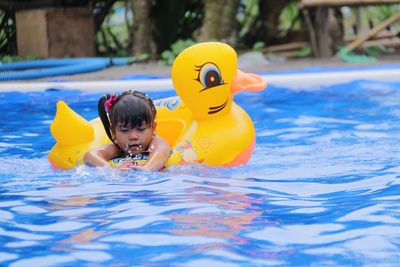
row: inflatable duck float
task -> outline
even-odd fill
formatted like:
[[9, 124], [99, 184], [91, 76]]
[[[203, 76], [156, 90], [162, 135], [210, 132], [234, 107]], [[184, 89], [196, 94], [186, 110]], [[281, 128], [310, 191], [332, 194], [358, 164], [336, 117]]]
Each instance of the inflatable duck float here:
[[[207, 42], [193, 45], [180, 53], [172, 65], [172, 81], [178, 96], [154, 101], [157, 111], [157, 133], [165, 139], [174, 149], [166, 165], [206, 164], [212, 166], [234, 166], [247, 163], [251, 156], [255, 145], [255, 132], [253, 124], [248, 114], [233, 101], [233, 95], [243, 90], [256, 91], [265, 89], [267, 85], [265, 80], [258, 75], [242, 72], [237, 69], [237, 55], [233, 48], [226, 44], [217, 42]], [[83, 164], [83, 156], [89, 150], [110, 142], [99, 118], [88, 121], [76, 113], [60, 100], [57, 104], [57, 112], [50, 129], [56, 143], [49, 153], [48, 158], [50, 162], [55, 168], [68, 169]]]

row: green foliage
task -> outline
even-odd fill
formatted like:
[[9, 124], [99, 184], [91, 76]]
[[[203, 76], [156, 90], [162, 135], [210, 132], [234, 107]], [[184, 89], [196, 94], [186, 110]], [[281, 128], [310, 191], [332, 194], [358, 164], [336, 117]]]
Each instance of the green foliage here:
[[21, 61], [21, 57], [17, 55], [6, 55], [1, 57], [0, 58], [0, 62], [4, 63], [8, 63], [13, 62]]
[[[195, 35], [194, 32], [199, 29], [204, 13], [204, 4], [202, 0], [172, 0], [168, 1], [153, 1], [152, 18], [155, 23], [155, 31], [149, 31], [157, 46], [156, 50], [160, 58], [158, 63], [162, 65], [171, 65], [179, 53], [184, 49], [194, 43], [193, 39]], [[102, 33], [98, 33], [97, 42], [99, 48], [105, 54], [115, 56], [129, 56], [129, 52], [128, 41], [129, 37], [128, 28], [133, 26], [133, 15], [127, 4], [123, 1], [117, 1], [102, 26]], [[240, 7], [236, 16], [239, 28], [238, 39], [234, 42], [240, 48], [244, 41], [244, 36], [250, 31], [252, 31], [256, 21], [260, 15], [259, 7], [260, 1], [274, 1], [268, 0], [246, 0], [241, 2]], [[279, 33], [274, 41], [286, 40], [285, 38], [297, 32], [303, 27], [299, 9], [298, 8], [298, 1], [289, 0], [279, 16]], [[399, 5], [385, 5], [362, 8], [366, 10], [365, 19], [375, 23], [379, 22], [393, 14], [400, 9]], [[263, 43], [259, 39], [252, 43], [252, 50], [256, 51], [260, 51], [267, 45], [275, 44]], [[307, 57], [311, 56], [311, 51], [309, 47], [296, 51], [296, 57]], [[149, 60], [152, 56], [144, 54], [139, 57], [135, 58], [134, 62], [141, 62]], [[127, 12], [122, 18], [121, 11]], [[354, 9], [349, 9], [354, 17]]]
[[195, 43], [192, 39], [188, 39], [186, 40], [179, 40], [171, 45], [171, 49], [170, 50], [166, 50], [161, 53], [161, 58], [158, 62], [158, 64], [163, 65], [172, 65], [172, 64], [177, 56], [182, 51]]
[[129, 57], [129, 27], [131, 27], [133, 23], [133, 17], [132, 12], [128, 6], [126, 1], [116, 1], [112, 7], [109, 11], [102, 24], [99, 30], [96, 34], [96, 43], [99, 54], [104, 56], [123, 57]]
[[[156, 47], [151, 51], [157, 54], [143, 54], [133, 59], [134, 62], [145, 61], [156, 57], [160, 58], [159, 64], [170, 65], [183, 49], [194, 43], [193, 39], [201, 28], [205, 10], [204, 0], [169, 0], [167, 1], [152, 1], [151, 20], [154, 24], [148, 32]], [[283, 43], [297, 38], [298, 31], [305, 27], [298, 6], [299, 0], [290, 0], [279, 2], [286, 5], [279, 16], [278, 34], [274, 32], [273, 36], [267, 36], [271, 21], [262, 21], [272, 16], [260, 13], [260, 9], [268, 7], [265, 12], [279, 11], [273, 7], [281, 7], [281, 5], [274, 6], [275, 2], [271, 0], [245, 0], [240, 2], [239, 8], [236, 15], [237, 27], [231, 31], [238, 31], [237, 39], [232, 42], [236, 48], [248, 49], [250, 45], [254, 51], [260, 51], [266, 46]], [[103, 23], [96, 35], [96, 45], [100, 56], [126, 57], [130, 55], [132, 32], [134, 17], [132, 9], [132, 0], [115, 0], [111, 9], [105, 8], [108, 13], [103, 22], [103, 17], [97, 14], [97, 9], [93, 9], [96, 18], [100, 18]], [[14, 10], [0, 10], [0, 61], [9, 62], [24, 60], [17, 56], [4, 56], [5, 54], [10, 55], [17, 53], [14, 16]], [[362, 12], [361, 25], [377, 24], [400, 10], [400, 5], [379, 5], [359, 8]], [[347, 7], [346, 12], [342, 12], [346, 28], [345, 32], [351, 32], [356, 19], [356, 9]], [[298, 57], [306, 57], [311, 54], [309, 48], [298, 51]], [[392, 24], [392, 32], [398, 32], [399, 24]], [[376, 55], [379, 51], [371, 51], [365, 53]], [[36, 59], [39, 57], [31, 55], [28, 60]]]
[[193, 38], [198, 30], [199, 30], [202, 24], [204, 12], [204, 0], [169, 0], [167, 1], [153, 1], [154, 4], [151, 13], [155, 29], [153, 32], [153, 36], [157, 46], [157, 51], [160, 53], [165, 50], [169, 50], [172, 45], [179, 40], [185, 40]]
[[289, 3], [282, 11], [279, 18], [280, 23], [279, 28], [280, 32], [282, 35], [293, 28], [294, 30], [298, 30], [301, 28], [301, 24], [299, 20], [297, 19], [299, 16], [299, 10], [296, 3], [292, 2], [294, 3]]
[[8, 63], [22, 61], [26, 60], [29, 61], [33, 60], [42, 59], [42, 58], [36, 55], [30, 54], [29, 54], [26, 59], [23, 59], [21, 56], [17, 55], [5, 55], [0, 57], [0, 62], [4, 63]]
[[382, 56], [382, 55], [384, 52], [380, 47], [374, 46], [370, 46], [372, 47], [369, 47], [365, 49], [365, 53], [369, 56], [377, 58], [377, 57]]
[[372, 6], [365, 8], [365, 16], [375, 24], [376, 24], [388, 18], [396, 13], [400, 11], [400, 6], [396, 5], [382, 5], [380, 6]]
[[15, 16], [13, 12], [14, 11], [6, 10], [1, 10], [0, 8], [0, 55], [12, 55], [17, 54], [16, 33], [16, 29]]
[[301, 48], [300, 50], [296, 51], [296, 56], [300, 58], [305, 58], [311, 56], [312, 52], [311, 48], [307, 46], [308, 47]]
[[149, 60], [151, 56], [150, 53], [144, 53], [140, 55], [139, 55], [136, 60], [138, 61], [136, 62], [144, 62]]
[[127, 62], [128, 65], [135, 64], [133, 63], [145, 62], [149, 60], [151, 56], [150, 53], [144, 53], [136, 57], [132, 56], [131, 58], [130, 56]]
[[28, 54], [26, 60], [34, 60], [43, 59], [43, 58], [37, 55], [33, 54]]
[[[345, 14], [344, 19], [345, 30], [348, 36], [354, 36], [352, 27], [360, 23], [360, 29], [358, 29], [358, 32], [367, 31], [372, 27], [377, 25], [386, 19], [400, 11], [400, 5], [380, 5], [376, 6], [361, 7], [347, 8], [341, 8], [344, 10], [343, 14]], [[394, 28], [397, 32], [400, 25], [395, 23], [390, 26], [390, 28]], [[356, 17], [358, 13], [359, 17]]]
[[179, 40], [173, 44], [171, 46], [172, 52], [176, 55], [177, 55], [185, 49], [194, 44], [196, 43], [191, 39], [186, 39], [188, 40]]
[[258, 0], [248, 0], [243, 2], [244, 8], [243, 10], [239, 10], [239, 11], [236, 17], [238, 21], [241, 26], [241, 28], [239, 32], [239, 38], [243, 37], [250, 29], [257, 17], [259, 13]]
[[253, 45], [252, 50], [255, 51], [261, 51], [265, 46], [264, 42], [260, 41], [258, 42], [257, 42]]
[[339, 58], [344, 61], [346, 62], [353, 63], [367, 63], [376, 62], [377, 59], [375, 57], [362, 55], [358, 55], [351, 53], [348, 52], [346, 48], [341, 48], [338, 53]]
[[96, 35], [96, 40], [100, 52], [105, 54], [109, 54], [115, 56], [124, 57], [130, 55], [127, 51], [128, 39], [128, 32], [126, 29], [125, 25], [113, 25], [105, 23], [101, 27], [100, 31]]

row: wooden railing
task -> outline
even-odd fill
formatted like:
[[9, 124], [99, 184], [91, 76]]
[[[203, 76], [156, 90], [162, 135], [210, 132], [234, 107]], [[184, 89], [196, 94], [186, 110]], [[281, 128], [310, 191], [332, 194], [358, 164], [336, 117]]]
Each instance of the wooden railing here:
[[[400, 0], [301, 0], [300, 3], [309, 31], [310, 41], [314, 56], [319, 57], [328, 57], [332, 56], [332, 52], [329, 47], [330, 45], [330, 38], [328, 35], [328, 25], [329, 7], [352, 6], [380, 5], [395, 4], [399, 4]], [[349, 52], [357, 48], [370, 39], [376, 36], [382, 30], [400, 20], [400, 13], [399, 11], [376, 26], [369, 30], [369, 32], [360, 34], [356, 39], [345, 47], [345, 51]], [[317, 8], [317, 21], [312, 22], [308, 10], [310, 8]]]

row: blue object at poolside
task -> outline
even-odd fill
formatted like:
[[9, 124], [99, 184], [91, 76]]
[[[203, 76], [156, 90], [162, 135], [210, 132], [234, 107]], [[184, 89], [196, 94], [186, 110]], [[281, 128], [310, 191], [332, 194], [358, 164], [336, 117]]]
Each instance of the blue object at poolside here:
[[0, 65], [0, 81], [23, 80], [34, 79], [64, 75], [69, 75], [89, 72], [101, 70], [110, 66], [117, 66], [126, 65], [132, 62], [133, 58], [70, 58], [68, 59], [49, 59], [29, 61], [14, 62]]

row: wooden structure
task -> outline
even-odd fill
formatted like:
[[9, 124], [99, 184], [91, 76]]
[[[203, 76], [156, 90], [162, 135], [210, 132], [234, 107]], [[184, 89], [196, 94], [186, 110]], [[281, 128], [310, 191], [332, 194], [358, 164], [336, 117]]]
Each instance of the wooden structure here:
[[[380, 5], [391, 4], [399, 4], [400, 0], [301, 0], [300, 7], [304, 14], [310, 35], [310, 41], [314, 56], [319, 57], [328, 57], [332, 56], [332, 52], [330, 48], [330, 44], [331, 42], [329, 34], [329, 8], [333, 7], [350, 6]], [[366, 34], [361, 34], [345, 48], [347, 52], [349, 52], [357, 48], [370, 39], [376, 36], [377, 34], [388, 26], [400, 20], [400, 12], [393, 15], [373, 28]], [[317, 8], [317, 13], [315, 22], [313, 23], [308, 12], [308, 8]]]
[[392, 4], [396, 4], [400, 3], [400, 1], [396, 0], [302, 0], [300, 5], [302, 6], [300, 7], [325, 6], [353, 6], [372, 5], [379, 5]]
[[47, 8], [23, 10], [16, 12], [16, 20], [17, 42], [18, 54], [24, 58], [28, 56], [29, 54], [45, 58], [54, 57], [90, 57], [95, 56], [95, 32], [93, 15], [89, 8], [81, 7], [70, 7], [66, 8]]

